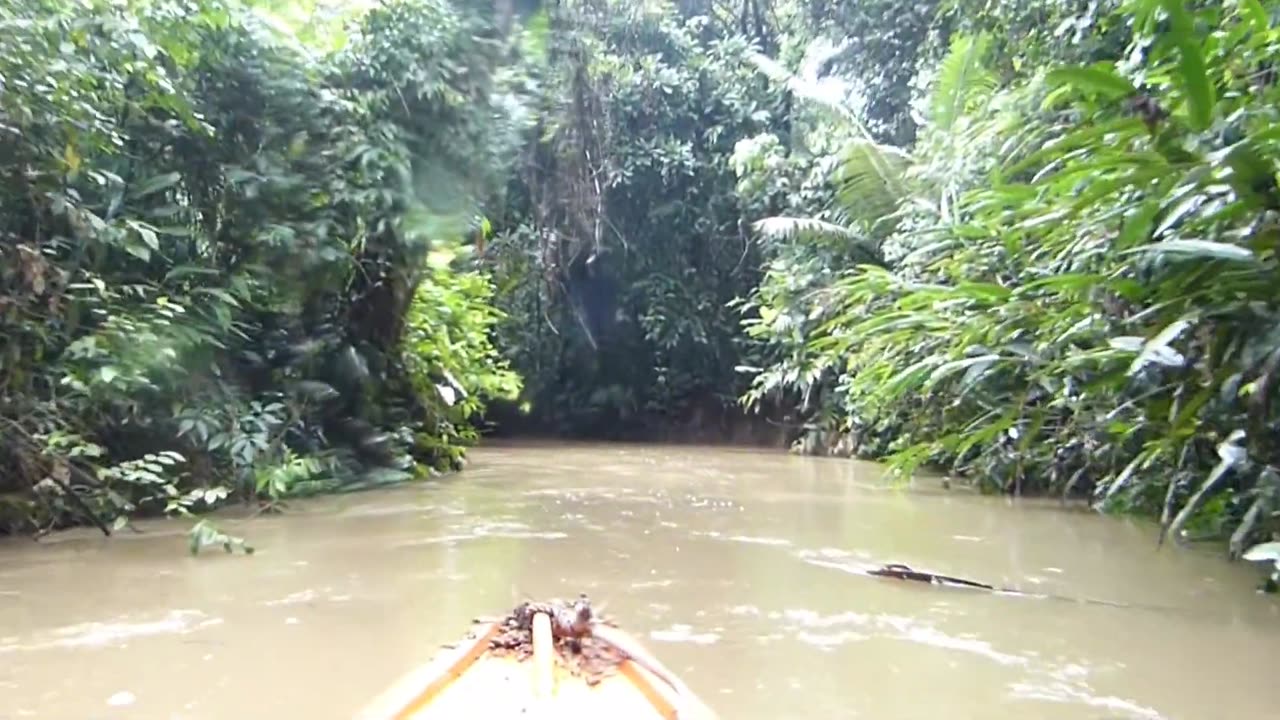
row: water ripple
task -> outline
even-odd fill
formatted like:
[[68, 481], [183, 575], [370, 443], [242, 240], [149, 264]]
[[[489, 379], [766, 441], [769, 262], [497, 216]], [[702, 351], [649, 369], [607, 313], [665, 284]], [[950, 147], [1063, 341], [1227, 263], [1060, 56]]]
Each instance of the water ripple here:
[[657, 641], [668, 642], [690, 642], [698, 644], [711, 644], [719, 641], [720, 635], [715, 632], [709, 632], [695, 633], [690, 625], [676, 624], [665, 630], [650, 631], [650, 637]]
[[[1038, 661], [1038, 653], [1016, 654], [999, 650], [990, 643], [982, 640], [951, 635], [932, 625], [915, 618], [888, 614], [870, 614], [848, 611], [825, 615], [812, 610], [792, 608], [765, 613], [755, 606], [739, 605], [726, 609], [731, 615], [756, 616], [765, 614], [797, 641], [828, 651], [843, 645], [878, 638], [887, 638], [975, 655], [1008, 667], [1023, 667], [1030, 677], [1010, 685], [1010, 693], [1015, 699], [1048, 701], [1101, 708], [1139, 720], [1164, 720], [1164, 716], [1154, 709], [1122, 698], [1096, 695], [1086, 681], [1091, 669], [1078, 663], [1050, 665]], [[757, 639], [761, 641], [781, 640], [788, 635], [774, 635]]]
[[467, 541], [492, 538], [517, 539], [539, 539], [556, 540], [568, 538], [569, 534], [558, 531], [536, 531], [521, 523], [509, 522], [491, 522], [480, 524], [463, 533], [458, 532], [396, 543], [393, 548], [407, 548], [438, 544], [450, 544]]
[[784, 538], [779, 538], [763, 536], [733, 535], [725, 535], [717, 531], [692, 531], [691, 535], [695, 537], [705, 537], [733, 542], [774, 546], [791, 546], [791, 541]]
[[1072, 704], [1083, 704], [1125, 714], [1134, 718], [1143, 718], [1147, 720], [1164, 720], [1165, 716], [1153, 708], [1113, 696], [1100, 697], [1093, 694], [1086, 685], [1079, 683], [1075, 687], [1062, 680], [1043, 684], [1023, 683], [1013, 683], [1010, 688], [1013, 698], [1025, 700], [1034, 700]]
[[198, 610], [175, 610], [168, 612], [163, 619], [141, 622], [90, 622], [59, 628], [46, 635], [51, 636], [31, 643], [7, 642], [0, 646], [0, 653], [78, 647], [99, 647], [120, 643], [132, 638], [168, 634], [187, 634], [223, 623], [223, 619], [211, 617]]

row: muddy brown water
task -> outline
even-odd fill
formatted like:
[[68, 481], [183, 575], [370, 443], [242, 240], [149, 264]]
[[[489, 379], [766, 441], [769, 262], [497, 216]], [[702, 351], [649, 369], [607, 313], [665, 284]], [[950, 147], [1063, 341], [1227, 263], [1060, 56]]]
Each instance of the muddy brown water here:
[[[740, 449], [611, 445], [503, 445], [478, 450], [466, 472], [437, 483], [295, 503], [288, 515], [224, 521], [259, 547], [256, 555], [185, 554], [185, 523], [159, 521], [109, 540], [79, 530], [44, 540], [0, 542], [0, 718], [90, 719], [345, 718], [401, 674], [462, 633], [476, 614], [501, 614], [525, 597], [550, 598], [586, 592], [625, 628], [637, 634], [725, 718], [1011, 719], [1276, 718], [1275, 671], [1280, 665], [1280, 611], [1274, 599], [1252, 593], [1258, 572], [1199, 551], [1156, 550], [1150, 525], [1062, 510], [1054, 502], [1014, 502], [931, 488], [889, 489], [875, 465]], [[1130, 603], [1126, 608], [936, 588], [858, 575], [856, 569], [892, 561], [1025, 590]]]

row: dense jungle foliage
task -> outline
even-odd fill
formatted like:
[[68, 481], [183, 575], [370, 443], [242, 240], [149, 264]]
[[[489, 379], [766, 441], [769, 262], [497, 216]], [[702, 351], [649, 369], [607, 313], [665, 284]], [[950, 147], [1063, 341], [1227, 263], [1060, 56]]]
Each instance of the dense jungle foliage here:
[[[815, 92], [808, 78], [782, 79], [835, 111], [831, 121], [810, 126], [819, 133], [832, 126], [850, 129], [828, 172], [835, 195], [818, 214], [802, 202], [759, 226], [774, 243], [767, 276], [752, 300], [749, 334], [768, 343], [774, 355], [756, 376], [749, 401], [787, 391], [813, 410], [812, 446], [835, 443], [844, 451], [883, 459], [905, 474], [923, 464], [942, 467], [993, 490], [1090, 497], [1101, 508], [1139, 511], [1160, 517], [1162, 538], [1229, 538], [1233, 556], [1275, 529], [1277, 477], [1275, 374], [1280, 365], [1280, 328], [1275, 283], [1280, 193], [1277, 188], [1277, 4], [1246, 0], [1189, 5], [1179, 0], [1137, 0], [1112, 10], [1103, 3], [1036, 3], [1035, 22], [1018, 23], [1016, 6], [998, 23], [967, 22], [947, 39], [941, 61], [923, 70], [914, 143], [890, 145], [853, 108]], [[806, 163], [757, 140], [744, 181], [757, 190], [788, 176], [767, 169]], [[874, 257], [853, 259], [854, 246]]]
[[1228, 539], [1233, 556], [1277, 529], [1280, 313], [1274, 288], [1280, 205], [1276, 83], [1280, 4], [1274, 0], [1009, 0], [836, 3], [825, 0], [531, 1], [4, 0], [0, 12], [0, 165], [8, 179], [0, 196], [0, 384], [0, 511], [11, 530], [85, 522], [121, 526], [137, 511], [191, 512], [242, 498], [272, 506], [291, 494], [366, 487], [459, 466], [487, 411], [508, 430], [639, 438], [758, 413], [761, 426], [787, 429], [799, 450], [885, 459], [904, 475], [928, 465], [1001, 493], [1052, 493], [1161, 518], [1162, 537]]
[[503, 71], [507, 49], [486, 15], [439, 0], [385, 2], [347, 23], [317, 15], [293, 24], [267, 7], [221, 0], [139, 2], [6, 0], [0, 10], [0, 338], [0, 525], [13, 532], [84, 523], [119, 529], [134, 513], [199, 511], [239, 497], [274, 504], [286, 495], [372, 486], [458, 466], [461, 449], [475, 437], [472, 416], [487, 396], [513, 396], [519, 384], [490, 344], [489, 330], [497, 320], [487, 276], [447, 262], [479, 217], [477, 201], [501, 187], [506, 173], [502, 160], [519, 139], [518, 118], [505, 111], [514, 78]]

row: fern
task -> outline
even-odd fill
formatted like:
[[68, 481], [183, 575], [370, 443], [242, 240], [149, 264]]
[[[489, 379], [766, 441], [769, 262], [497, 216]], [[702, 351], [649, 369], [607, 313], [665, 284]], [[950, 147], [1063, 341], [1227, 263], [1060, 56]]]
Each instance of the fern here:
[[946, 132], [952, 130], [956, 122], [977, 102], [988, 98], [998, 89], [998, 81], [995, 75], [985, 67], [984, 61], [991, 42], [989, 36], [983, 34], [978, 36], [959, 35], [953, 38], [948, 52], [941, 64], [932, 93], [931, 108], [931, 121], [938, 130]]

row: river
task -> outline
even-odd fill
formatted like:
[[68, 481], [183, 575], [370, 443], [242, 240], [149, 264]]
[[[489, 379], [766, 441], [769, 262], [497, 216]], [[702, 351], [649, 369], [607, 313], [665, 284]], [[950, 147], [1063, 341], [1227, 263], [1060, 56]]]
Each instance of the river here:
[[[1253, 592], [1258, 572], [1199, 551], [1157, 550], [1151, 525], [1063, 509], [1055, 502], [1016, 502], [932, 486], [906, 491], [888, 487], [875, 465], [754, 450], [681, 446], [520, 444], [480, 448], [465, 472], [430, 484], [296, 502], [286, 514], [223, 522], [259, 548], [253, 556], [185, 553], [185, 522], [153, 521], [108, 540], [78, 529], [36, 542], [14, 539], [0, 543], [0, 718], [102, 719], [344, 718], [403, 673], [464, 632], [473, 616], [500, 614], [525, 598], [568, 597], [584, 591], [624, 628], [638, 635], [726, 720], [793, 718], [1045, 720], [1275, 718], [1275, 672], [1280, 666], [1280, 604]], [[862, 576], [850, 571], [890, 561], [1038, 593], [1105, 600], [1129, 607], [948, 589]]]

